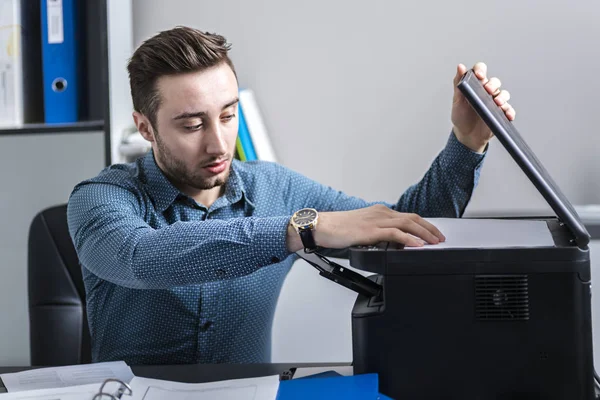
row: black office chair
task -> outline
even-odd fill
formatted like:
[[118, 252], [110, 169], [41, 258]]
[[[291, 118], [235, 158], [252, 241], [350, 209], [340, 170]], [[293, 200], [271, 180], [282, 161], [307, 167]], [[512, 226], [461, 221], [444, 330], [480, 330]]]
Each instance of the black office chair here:
[[28, 246], [28, 285], [31, 365], [38, 366], [83, 364], [91, 362], [90, 337], [86, 313], [85, 292], [80, 264], [68, 231], [66, 212], [66, 204], [48, 208], [38, 213], [33, 220], [30, 227]]

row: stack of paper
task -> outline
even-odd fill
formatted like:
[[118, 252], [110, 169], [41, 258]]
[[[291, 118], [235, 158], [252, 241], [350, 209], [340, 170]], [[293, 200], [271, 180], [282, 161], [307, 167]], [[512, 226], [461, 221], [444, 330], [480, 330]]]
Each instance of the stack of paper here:
[[126, 388], [122, 400], [253, 400], [275, 400], [279, 387], [279, 375], [196, 384], [183, 383], [138, 377], [134, 377], [131, 368], [123, 362], [110, 362], [51, 368], [45, 368], [0, 375], [3, 382], [9, 393], [0, 395], [0, 400], [73, 400], [92, 399], [99, 392], [103, 382], [107, 379], [114, 379], [116, 382], [109, 382], [103, 389], [103, 393], [115, 394], [120, 388], [125, 388], [120, 382], [128, 383], [132, 393]]
[[130, 400], [275, 400], [279, 386], [279, 375], [274, 375], [265, 377], [241, 379], [194, 384], [135, 377], [130, 384], [133, 394]]
[[12, 393], [0, 394], [0, 399], [5, 400], [78, 400], [87, 399], [91, 400], [98, 391], [100, 384], [90, 384], [88, 385], [84, 385], [47, 389], [29, 390]]
[[130, 367], [123, 361], [98, 363], [49, 368], [45, 368], [29, 370], [16, 373], [0, 374], [0, 377], [9, 393], [42, 389], [61, 388], [96, 383], [98, 384], [109, 378], [118, 379], [127, 383], [131, 381], [134, 375]]
[[[192, 384], [139, 377], [134, 377], [130, 368], [123, 362], [114, 362], [39, 369], [0, 375], [9, 393], [0, 395], [0, 400], [92, 400], [102, 390], [103, 394], [116, 395], [121, 388], [122, 400], [285, 400], [308, 399], [313, 400], [337, 398], [347, 400], [357, 399], [366, 400], [383, 400], [388, 398], [378, 392], [378, 374], [351, 375], [351, 367], [344, 369], [341, 375], [337, 370], [331, 369], [307, 376], [301, 372], [291, 380], [280, 381], [280, 375]], [[107, 384], [103, 385], [105, 379], [110, 379]], [[109, 398], [105, 396], [100, 399]]]

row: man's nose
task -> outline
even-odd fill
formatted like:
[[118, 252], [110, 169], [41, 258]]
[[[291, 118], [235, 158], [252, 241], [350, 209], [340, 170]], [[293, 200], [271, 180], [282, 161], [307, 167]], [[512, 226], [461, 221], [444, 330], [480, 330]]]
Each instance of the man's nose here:
[[227, 144], [225, 139], [223, 130], [221, 128], [218, 123], [212, 125], [211, 129], [207, 132], [206, 139], [206, 152], [210, 154], [222, 155], [227, 153]]

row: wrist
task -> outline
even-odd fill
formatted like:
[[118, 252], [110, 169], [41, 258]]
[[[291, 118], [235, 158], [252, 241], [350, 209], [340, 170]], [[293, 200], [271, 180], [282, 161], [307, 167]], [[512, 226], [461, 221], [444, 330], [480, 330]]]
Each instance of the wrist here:
[[290, 244], [290, 248], [296, 248], [297, 244], [297, 238], [299, 238], [302, 246], [306, 252], [311, 252], [316, 251], [319, 246], [315, 239], [315, 231], [319, 223], [319, 213], [315, 208], [304, 207], [304, 208], [297, 210], [290, 219], [290, 225], [292, 229], [292, 232], [295, 231], [296, 239], [291, 239]]
[[478, 138], [485, 135], [471, 134], [467, 135], [462, 133], [455, 127], [453, 127], [453, 131], [458, 141], [466, 147], [475, 152], [480, 153], [480, 154], [484, 152], [489, 141], [484, 139], [483, 140]]
[[303, 249], [303, 245], [299, 235], [293, 225], [290, 222], [287, 227], [287, 248], [290, 252], [294, 253], [302, 249]]

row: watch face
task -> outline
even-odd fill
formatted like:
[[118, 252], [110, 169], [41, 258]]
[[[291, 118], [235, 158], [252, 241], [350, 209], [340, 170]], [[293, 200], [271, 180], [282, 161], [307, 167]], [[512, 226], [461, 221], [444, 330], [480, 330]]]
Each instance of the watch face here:
[[302, 209], [297, 212], [293, 221], [297, 224], [301, 226], [307, 225], [314, 221], [315, 220], [317, 216], [317, 212], [315, 210], [309, 209]]

